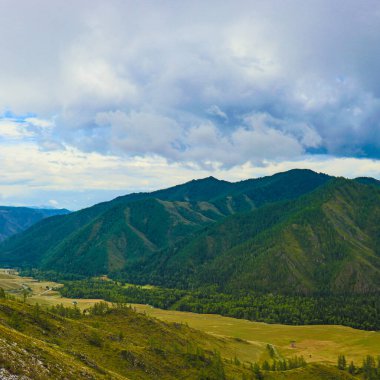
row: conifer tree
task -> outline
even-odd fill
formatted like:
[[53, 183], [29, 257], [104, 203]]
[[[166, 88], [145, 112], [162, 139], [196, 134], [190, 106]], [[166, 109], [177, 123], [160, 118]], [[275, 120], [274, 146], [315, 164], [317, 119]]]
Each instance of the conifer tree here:
[[262, 369], [266, 371], [269, 371], [270, 370], [270, 366], [267, 360], [265, 360], [262, 365]]
[[259, 380], [263, 380], [264, 378], [263, 374], [262, 373], [258, 364], [256, 362], [253, 367], [253, 371], [254, 379]]
[[351, 361], [348, 368], [348, 372], [351, 374], [355, 374], [356, 368], [353, 362], [354, 361]]
[[344, 355], [339, 355], [338, 358], [338, 369], [343, 370], [347, 369], [346, 368], [346, 360]]

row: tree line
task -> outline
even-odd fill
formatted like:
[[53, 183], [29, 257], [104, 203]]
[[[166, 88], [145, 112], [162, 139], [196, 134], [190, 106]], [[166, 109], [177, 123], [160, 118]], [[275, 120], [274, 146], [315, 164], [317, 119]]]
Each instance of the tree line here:
[[148, 289], [135, 285], [126, 285], [121, 282], [90, 279], [75, 281], [64, 281], [64, 287], [59, 289], [63, 296], [74, 298], [100, 298], [112, 302], [136, 303], [147, 304], [160, 308], [201, 313], [218, 314], [231, 317], [269, 323], [279, 323], [291, 325], [318, 324], [328, 324], [343, 325], [366, 330], [380, 330], [380, 320], [378, 316], [380, 312], [380, 299], [375, 295], [362, 296], [358, 295], [308, 296], [293, 296], [273, 294], [264, 294], [251, 292], [228, 294], [218, 292], [214, 287], [206, 287], [192, 291], [188, 290], [153, 287]]
[[356, 366], [353, 361], [348, 364], [346, 359], [344, 355], [339, 355], [337, 361], [337, 366], [339, 370], [346, 371], [353, 375], [358, 375], [362, 376], [366, 380], [380, 380], [380, 355], [375, 358], [374, 356], [368, 355], [363, 359], [361, 366]]

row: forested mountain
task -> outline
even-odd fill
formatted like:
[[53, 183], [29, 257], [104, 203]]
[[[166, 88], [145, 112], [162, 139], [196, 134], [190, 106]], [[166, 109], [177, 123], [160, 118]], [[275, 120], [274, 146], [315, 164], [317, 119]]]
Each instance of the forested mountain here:
[[0, 242], [11, 236], [25, 230], [42, 219], [56, 215], [61, 215], [68, 214], [70, 211], [63, 209], [42, 209], [22, 207], [18, 207], [0, 206]]
[[89, 275], [119, 271], [142, 259], [202, 230], [205, 226], [210, 225], [230, 215], [250, 211], [269, 203], [295, 198], [313, 190], [329, 181], [332, 177], [307, 170], [293, 170], [263, 178], [231, 183], [210, 177], [202, 180], [194, 180], [184, 184], [150, 193], [139, 193], [123, 196], [65, 216], [56, 217], [41, 221], [26, 231], [5, 241], [0, 247], [0, 264], [23, 266], [36, 266], [44, 268]]
[[356, 180], [354, 181], [364, 184], [371, 185], [380, 187], [380, 181], [376, 179], [369, 177], [359, 177], [354, 179]]
[[32, 266], [47, 270], [86, 275], [108, 274], [134, 281], [177, 287], [200, 287], [215, 284], [221, 291], [228, 292], [240, 290], [295, 294], [336, 293], [374, 293], [380, 291], [380, 236], [377, 229], [380, 224], [380, 189], [374, 180], [333, 178], [305, 170], [294, 170], [268, 177], [234, 183], [217, 180], [211, 177], [151, 193], [132, 194], [77, 212], [44, 220], [2, 243], [0, 247], [0, 262], [7, 265]]
[[250, 290], [298, 294], [325, 293], [374, 293], [380, 291], [380, 189], [339, 178], [331, 181], [313, 192], [295, 200], [275, 203], [244, 214], [233, 215], [206, 229], [196, 237], [184, 240], [153, 256], [128, 271], [130, 280], [163, 284], [168, 286], [195, 287], [215, 284], [224, 291]]
[[156, 199], [147, 199], [127, 204], [122, 204], [107, 211], [100, 217], [89, 223], [52, 248], [47, 256], [42, 257], [41, 264], [43, 268], [54, 269], [59, 269], [65, 272], [76, 273], [79, 267], [82, 274], [110, 273], [115, 270], [119, 270], [129, 264], [174, 243], [222, 217], [221, 213], [210, 203], [169, 202]]

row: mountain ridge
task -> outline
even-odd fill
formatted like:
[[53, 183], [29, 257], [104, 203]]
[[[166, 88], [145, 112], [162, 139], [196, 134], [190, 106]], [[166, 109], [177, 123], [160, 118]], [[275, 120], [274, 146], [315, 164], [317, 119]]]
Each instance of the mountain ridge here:
[[[216, 284], [224, 290], [252, 290], [269, 292], [302, 293], [328, 292], [339, 293], [350, 291], [354, 293], [380, 292], [380, 263], [379, 238], [375, 228], [380, 224], [380, 190], [348, 180], [338, 178], [296, 200], [266, 206], [242, 215], [233, 215], [207, 229], [196, 238], [172, 247], [155, 257], [148, 258], [147, 262], [139, 266], [145, 270], [141, 278], [152, 283], [157, 282], [167, 286], [212, 285]], [[131, 268], [130, 272], [131, 278], [141, 281], [133, 272], [138, 269]]]
[[13, 235], [23, 231], [39, 221], [43, 219], [57, 215], [64, 215], [70, 213], [70, 211], [65, 209], [52, 209], [23, 207], [9, 206], [0, 206], [0, 241], [2, 241]]
[[49, 218], [0, 244], [0, 263], [15, 266], [32, 267], [88, 276], [106, 274], [127, 278], [132, 281], [177, 287], [216, 285], [224, 291], [249, 290], [295, 294], [340, 293], [347, 291], [360, 294], [380, 291], [380, 241], [376, 229], [380, 222], [380, 188], [368, 180], [352, 180], [324, 175], [308, 170], [292, 170], [271, 176], [231, 183], [210, 177], [150, 193], [134, 193], [64, 216]]
[[[134, 193], [75, 212], [63, 217], [57, 217], [38, 223], [23, 233], [9, 239], [0, 245], [0, 262], [9, 265], [42, 265], [46, 268], [54, 261], [48, 258], [66, 258], [73, 263], [70, 270], [85, 269], [86, 274], [99, 274], [107, 272], [107, 256], [113, 256], [122, 265], [128, 255], [127, 251], [122, 258], [117, 250], [112, 248], [128, 240], [132, 246], [146, 246], [142, 240], [158, 239], [155, 235], [161, 233], [162, 222], [166, 220], [166, 233], [173, 237], [157, 246], [157, 251], [204, 227], [206, 218], [212, 223], [231, 214], [245, 212], [269, 203], [296, 197], [326, 183], [331, 177], [306, 170], [293, 170], [268, 177], [231, 183], [210, 178], [192, 181], [166, 189], [150, 193]], [[89, 242], [97, 252], [95, 261], [80, 255], [84, 250], [79, 248], [83, 242], [96, 235], [96, 229], [101, 225], [108, 225], [108, 231], [115, 229], [120, 231], [113, 236], [107, 247], [103, 242], [107, 240], [108, 232], [102, 238], [96, 237], [103, 247], [100, 251], [98, 246], [94, 247], [94, 242]], [[138, 229], [150, 227], [143, 236], [136, 231], [136, 226], [129, 227], [121, 210], [132, 208], [145, 215], [145, 227], [136, 216], [134, 223], [140, 225]], [[189, 223], [183, 220], [190, 217], [196, 225], [189, 229]], [[140, 248], [140, 252], [144, 255], [153, 251]], [[163, 207], [162, 201], [169, 202]], [[88, 229], [92, 229], [94, 235]], [[171, 207], [172, 211], [167, 210]]]

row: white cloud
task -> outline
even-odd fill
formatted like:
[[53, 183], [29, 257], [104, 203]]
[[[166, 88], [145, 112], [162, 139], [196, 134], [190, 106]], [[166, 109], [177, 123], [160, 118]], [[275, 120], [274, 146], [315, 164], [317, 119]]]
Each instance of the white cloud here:
[[[6, 32], [0, 38], [0, 47], [4, 54], [0, 67], [0, 107], [12, 109], [16, 113], [32, 112], [47, 120], [56, 115], [56, 132], [62, 142], [101, 151], [102, 147], [97, 140], [107, 138], [102, 131], [94, 127], [94, 115], [101, 113], [147, 113], [171, 119], [185, 131], [195, 118], [198, 125], [207, 123], [211, 116], [224, 137], [240, 127], [238, 120], [248, 113], [266, 113], [287, 124], [286, 134], [297, 139], [301, 145], [318, 146], [333, 154], [375, 156], [380, 144], [379, 128], [380, 96], [378, 65], [380, 57], [380, 48], [377, 43], [380, 32], [379, 3], [369, 0], [362, 2], [346, 1], [344, 8], [324, 0], [305, 3], [294, 0], [285, 3], [273, 2], [226, 2], [209, 13], [210, 3], [186, 2], [174, 7], [166, 1], [159, 4], [127, 1], [91, 2], [68, 2], [62, 7], [38, 1], [31, 7], [23, 2], [1, 3], [0, 25]], [[109, 148], [115, 147], [114, 153], [120, 154], [121, 146], [105, 140]], [[141, 148], [132, 149], [130, 142], [124, 141], [124, 154]], [[308, 133], [300, 132], [300, 125], [307, 125]], [[355, 120], [350, 120], [348, 110], [352, 111]]]
[[24, 119], [24, 122], [32, 126], [34, 126], [45, 129], [46, 128], [50, 128], [54, 127], [54, 122], [51, 120], [42, 119], [35, 117], [28, 117]]
[[52, 199], [48, 201], [48, 203], [51, 207], [56, 208], [60, 207], [59, 206], [59, 202], [53, 199]]
[[225, 112], [224, 112], [216, 105], [212, 105], [205, 111], [209, 114], [212, 115], [217, 116], [225, 120], [228, 120], [228, 117]]
[[[380, 4], [375, 0], [335, 2], [324, 0], [255, 1], [184, 1], [177, 4], [167, 1], [157, 2], [69, 0], [59, 6], [55, 2], [14, 0], [0, 2], [0, 110], [27, 117], [2, 118], [0, 122], [1, 158], [14, 173], [9, 180], [23, 181], [30, 190], [37, 183], [45, 183], [47, 191], [63, 188], [75, 192], [74, 186], [101, 191], [114, 181], [121, 184], [128, 179], [138, 188], [160, 183], [154, 180], [158, 162], [161, 179], [173, 175], [176, 184], [182, 179], [210, 174], [249, 176], [276, 168], [311, 165], [335, 169], [374, 172], [378, 161], [360, 160], [354, 157], [380, 158]], [[144, 166], [145, 181], [133, 173], [137, 163]], [[14, 188], [5, 187], [4, 194], [11, 194]], [[321, 151], [330, 158], [321, 160]]]
[[26, 123], [21, 123], [11, 119], [0, 119], [0, 138], [12, 140], [20, 140], [20, 139], [32, 137], [34, 134], [29, 129], [28, 131], [27, 125], [24, 124]]
[[[296, 159], [285, 159], [279, 163], [275, 161], [265, 161], [263, 165], [258, 166], [248, 162], [231, 168], [227, 168], [203, 165], [201, 166], [191, 161], [186, 165], [168, 161], [156, 155], [132, 158], [128, 157], [107, 156], [96, 153], [84, 153], [73, 147], [68, 147], [63, 151], [41, 151], [33, 142], [9, 146], [0, 146], [0, 162], [2, 162], [2, 170], [0, 174], [0, 204], [33, 206], [46, 204], [52, 199], [61, 207], [77, 209], [135, 191], [149, 191], [171, 186], [197, 178], [213, 175], [221, 179], [235, 181], [269, 175], [294, 168], [308, 168], [333, 175], [350, 177], [365, 176], [380, 178], [380, 166], [377, 160], [350, 158], [339, 158], [328, 156], [300, 156]], [[230, 151], [224, 151], [227, 156]]]

